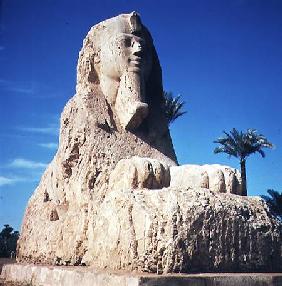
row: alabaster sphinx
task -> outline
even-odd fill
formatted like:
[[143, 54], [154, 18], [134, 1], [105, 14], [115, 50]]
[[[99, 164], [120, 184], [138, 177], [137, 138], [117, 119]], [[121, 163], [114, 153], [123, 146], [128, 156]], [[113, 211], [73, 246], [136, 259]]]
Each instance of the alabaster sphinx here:
[[282, 271], [281, 246], [281, 223], [271, 215], [266, 204], [258, 197], [250, 198], [241, 196], [241, 179], [238, 171], [225, 166], [215, 165], [196, 166], [192, 165], [178, 166], [163, 108], [163, 93], [161, 69], [151, 36], [137, 14], [124, 14], [100, 23], [91, 28], [84, 41], [78, 60], [76, 94], [67, 104], [61, 116], [60, 141], [58, 151], [42, 177], [40, 183], [28, 203], [23, 222], [17, 253], [18, 261], [59, 265], [90, 265], [99, 268], [146, 271], [160, 273], [202, 271]]

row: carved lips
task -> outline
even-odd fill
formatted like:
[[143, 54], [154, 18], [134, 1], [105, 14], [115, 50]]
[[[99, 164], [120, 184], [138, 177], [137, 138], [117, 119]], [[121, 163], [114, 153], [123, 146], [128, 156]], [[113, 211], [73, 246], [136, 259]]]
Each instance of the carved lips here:
[[136, 72], [140, 70], [142, 66], [142, 60], [141, 56], [136, 55], [132, 55], [129, 60], [129, 71], [134, 71]]

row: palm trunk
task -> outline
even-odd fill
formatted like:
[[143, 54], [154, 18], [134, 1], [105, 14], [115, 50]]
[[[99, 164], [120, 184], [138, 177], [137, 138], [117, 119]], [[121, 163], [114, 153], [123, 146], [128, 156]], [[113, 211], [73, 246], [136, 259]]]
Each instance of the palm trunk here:
[[241, 159], [240, 161], [241, 171], [242, 187], [242, 194], [243, 196], [247, 196], [247, 186], [246, 169], [246, 163], [245, 159]]

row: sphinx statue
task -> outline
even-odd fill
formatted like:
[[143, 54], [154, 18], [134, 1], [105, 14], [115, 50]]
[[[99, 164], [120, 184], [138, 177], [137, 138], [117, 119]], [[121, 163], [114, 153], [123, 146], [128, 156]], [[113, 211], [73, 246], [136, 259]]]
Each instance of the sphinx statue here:
[[92, 27], [83, 42], [78, 61], [76, 93], [67, 103], [61, 116], [60, 139], [56, 155], [45, 171], [37, 188], [28, 203], [24, 217], [17, 252], [17, 261], [55, 265], [90, 265], [96, 268], [161, 273], [177, 272], [214, 271], [282, 271], [281, 251], [282, 225], [270, 212], [267, 205], [259, 198], [241, 197], [240, 174], [232, 168], [217, 165], [193, 166], [178, 166], [163, 108], [163, 92], [161, 68], [151, 35], [135, 11], [106, 20]]

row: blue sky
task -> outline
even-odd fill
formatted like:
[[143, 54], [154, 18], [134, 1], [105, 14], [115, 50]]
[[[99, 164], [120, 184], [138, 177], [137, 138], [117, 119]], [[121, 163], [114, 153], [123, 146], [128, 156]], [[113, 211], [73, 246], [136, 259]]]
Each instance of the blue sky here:
[[162, 1], [112, 0], [95, 1], [85, 0], [0, 0], [0, 198], [0, 226], [7, 223], [19, 229], [26, 204], [37, 185], [46, 166], [52, 159], [56, 151], [58, 139], [58, 125], [60, 114], [67, 101], [75, 92], [76, 66], [78, 54], [84, 38], [91, 26], [107, 18], [135, 10], [140, 13], [143, 22], [151, 31], [163, 70], [163, 82], [165, 90], [172, 91], [174, 95], [181, 94], [186, 103], [187, 114], [175, 122], [171, 127], [171, 133], [179, 162], [193, 164], [218, 163], [239, 167], [237, 159], [230, 159], [225, 155], [213, 155], [214, 140], [221, 135], [223, 130], [255, 128], [275, 144], [276, 148], [267, 152], [266, 159], [261, 159], [258, 154], [250, 157], [247, 163], [249, 195], [265, 194], [268, 188], [282, 190], [282, 136], [281, 132], [282, 82], [282, 1], [278, 0], [212, 0]]

